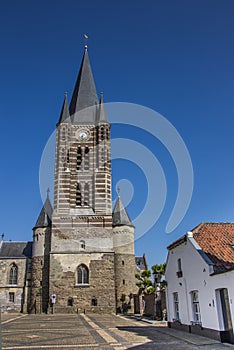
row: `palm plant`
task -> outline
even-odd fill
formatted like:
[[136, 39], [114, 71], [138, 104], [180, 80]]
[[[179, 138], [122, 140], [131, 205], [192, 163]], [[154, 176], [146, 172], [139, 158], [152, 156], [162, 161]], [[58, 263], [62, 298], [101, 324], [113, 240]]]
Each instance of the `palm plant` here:
[[149, 270], [144, 270], [139, 274], [140, 273], [135, 274], [135, 276], [138, 281], [136, 284], [138, 286], [139, 290], [139, 295], [142, 294], [150, 294], [154, 292], [155, 290], [155, 289], [152, 282], [150, 278], [151, 276], [151, 271]]

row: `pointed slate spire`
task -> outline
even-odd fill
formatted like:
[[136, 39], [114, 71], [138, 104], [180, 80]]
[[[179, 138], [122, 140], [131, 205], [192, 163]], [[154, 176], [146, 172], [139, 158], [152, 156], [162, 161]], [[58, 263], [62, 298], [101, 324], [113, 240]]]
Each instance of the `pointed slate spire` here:
[[57, 124], [58, 125], [63, 122], [70, 122], [70, 115], [69, 110], [67, 97], [67, 93], [65, 93], [63, 105], [61, 111], [59, 120]]
[[127, 226], [134, 227], [134, 226], [123, 204], [120, 197], [120, 195], [118, 192], [118, 197], [116, 202], [114, 208], [112, 216], [112, 222], [114, 227], [117, 226]]
[[50, 201], [48, 191], [47, 193], [47, 197], [45, 202], [42, 208], [35, 225], [34, 228], [34, 229], [36, 228], [43, 227], [47, 227], [51, 226], [51, 222], [53, 210], [52, 206]]
[[99, 108], [98, 118], [97, 122], [100, 123], [108, 123], [108, 121], [105, 108], [103, 96], [103, 92], [102, 91], [100, 95]]
[[[77, 123], [84, 123], [86, 122], [95, 124], [96, 114], [96, 107], [98, 104], [98, 99], [96, 89], [92, 72], [88, 55], [87, 46], [85, 46], [85, 50], [77, 79], [73, 93], [71, 101], [69, 110], [72, 117], [72, 122]], [[90, 113], [86, 111], [86, 115], [83, 113], [78, 113], [86, 108], [95, 106], [93, 111]]]

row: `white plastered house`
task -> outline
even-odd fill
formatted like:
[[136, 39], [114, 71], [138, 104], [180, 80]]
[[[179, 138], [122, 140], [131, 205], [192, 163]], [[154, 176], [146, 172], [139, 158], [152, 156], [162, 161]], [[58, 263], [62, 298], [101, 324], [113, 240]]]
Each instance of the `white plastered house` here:
[[210, 337], [225, 342], [234, 343], [233, 327], [234, 321], [234, 223], [202, 223], [179, 239], [168, 246], [168, 252], [166, 272], [167, 290], [167, 300], [168, 326], [174, 328], [180, 329]]

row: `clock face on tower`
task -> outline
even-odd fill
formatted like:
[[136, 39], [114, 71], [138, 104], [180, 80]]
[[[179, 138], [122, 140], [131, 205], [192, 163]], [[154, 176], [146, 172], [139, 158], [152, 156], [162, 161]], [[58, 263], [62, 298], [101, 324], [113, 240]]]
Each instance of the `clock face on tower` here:
[[89, 132], [86, 130], [81, 129], [83, 130], [78, 130], [77, 133], [77, 138], [82, 141], [83, 140], [87, 140], [89, 137]]

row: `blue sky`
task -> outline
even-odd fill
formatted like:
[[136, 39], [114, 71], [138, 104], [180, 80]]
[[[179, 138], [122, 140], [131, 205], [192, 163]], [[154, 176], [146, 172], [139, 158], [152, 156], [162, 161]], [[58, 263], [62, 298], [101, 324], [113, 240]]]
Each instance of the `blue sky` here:
[[[165, 229], [176, 199], [178, 184], [176, 169], [169, 153], [160, 142], [144, 131], [120, 125], [112, 126], [112, 137], [130, 138], [142, 144], [155, 154], [164, 172], [167, 184], [167, 195], [164, 210], [154, 227], [136, 241], [136, 254], [140, 255], [145, 251], [149, 265], [166, 260], [166, 246], [202, 221], [212, 221], [225, 222], [234, 220], [233, 152], [234, 146], [233, 134], [234, 120], [234, 0], [182, 0], [112, 1], [37, 1], [15, 0], [2, 3], [0, 17], [1, 60], [0, 71], [1, 158], [0, 187], [1, 198], [0, 229], [8, 240], [31, 240], [32, 230], [42, 205], [39, 186], [39, 168], [41, 156], [46, 143], [54, 129], [58, 119], [65, 90], [71, 95], [83, 53], [83, 33], [89, 33], [89, 53], [97, 89], [104, 91], [105, 102], [127, 102], [141, 105], [157, 111], [173, 124], [183, 139], [191, 156], [194, 172], [194, 192], [188, 211], [181, 223], [172, 233], [166, 234]], [[133, 197], [127, 208], [133, 220], [141, 211], [147, 196], [147, 184], [142, 170], [131, 162], [115, 160], [113, 164], [113, 184], [122, 178], [129, 179], [134, 189]], [[159, 185], [155, 175], [155, 188]]]

